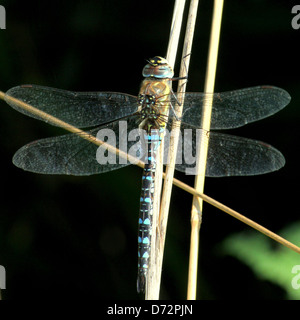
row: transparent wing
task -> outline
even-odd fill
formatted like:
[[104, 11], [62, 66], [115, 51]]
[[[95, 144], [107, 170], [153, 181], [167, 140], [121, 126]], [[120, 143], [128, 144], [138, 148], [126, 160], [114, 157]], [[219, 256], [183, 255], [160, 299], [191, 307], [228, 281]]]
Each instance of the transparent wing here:
[[[249, 88], [227, 92], [211, 94], [197, 93], [186, 93], [184, 103], [182, 121], [194, 126], [199, 127], [201, 123], [202, 108], [205, 100], [209, 99], [213, 99], [211, 129], [227, 129], [236, 128], [244, 125], [267, 117], [283, 109], [290, 101], [291, 97], [286, 91], [280, 88], [269, 86], [258, 86]], [[175, 98], [172, 96], [172, 103], [175, 104]]]
[[[13, 158], [13, 163], [18, 167], [28, 171], [46, 174], [89, 175], [107, 172], [129, 165], [130, 163], [109, 152], [105, 148], [100, 150], [98, 146], [75, 134], [68, 134], [61, 136], [48, 138], [35, 141], [24, 146], [16, 152]], [[264, 142], [215, 132], [210, 132], [209, 146], [206, 176], [212, 177], [235, 176], [256, 175], [271, 172], [279, 169], [284, 166], [285, 160], [282, 154], [276, 149]], [[116, 121], [107, 125], [96, 128], [85, 133], [99, 138], [126, 152], [141, 159], [145, 156], [146, 144], [140, 143], [141, 134], [138, 130], [133, 134], [132, 128], [136, 128], [136, 119], [132, 117], [127, 121]], [[203, 130], [184, 127], [188, 130], [183, 134], [178, 153], [176, 169], [189, 174], [195, 174], [195, 164], [197, 145]], [[126, 138], [129, 131], [130, 133], [129, 139]], [[169, 143], [165, 143], [166, 151]]]
[[[137, 108], [136, 97], [124, 94], [104, 92], [96, 93], [78, 93], [38, 86], [21, 86], [10, 89], [7, 93], [7, 102], [17, 110], [30, 116], [34, 116], [22, 110], [14, 103], [9, 100], [9, 96], [19, 99], [78, 127], [85, 127], [106, 122], [132, 114]], [[44, 139], [33, 142], [19, 149], [13, 159], [14, 165], [29, 171], [48, 174], [60, 174], [87, 175], [109, 171], [122, 167], [128, 164], [117, 157], [107, 164], [99, 164], [96, 158], [99, 147], [74, 134]], [[285, 161], [281, 153], [271, 146], [259, 141], [238, 137], [210, 132], [210, 138], [207, 169], [207, 176], [253, 175], [265, 173], [280, 169], [284, 165]], [[214, 94], [212, 124], [212, 128], [234, 128], [266, 117], [278, 111], [288, 104], [290, 97], [287, 92], [279, 88], [263, 86], [217, 94]], [[127, 128], [120, 128], [120, 121], [116, 121], [89, 131], [88, 134], [96, 136], [100, 129], [111, 130], [115, 136], [114, 144], [117, 148], [134, 149], [131, 154], [141, 158], [145, 153], [143, 147], [137, 145], [136, 140], [127, 140], [127, 133], [138, 126], [138, 116], [127, 117]], [[187, 93], [184, 108], [183, 120], [190, 124], [198, 126], [201, 120], [201, 108], [204, 100], [212, 97], [201, 93]], [[181, 147], [189, 150], [191, 155], [196, 154], [197, 130], [193, 130], [192, 136], [188, 139], [183, 139]], [[183, 157], [182, 163], [177, 163], [177, 169], [186, 173], [186, 169], [191, 169], [195, 166], [192, 155], [188, 161]], [[193, 129], [189, 125], [183, 124], [182, 129]], [[128, 144], [124, 147], [124, 137]]]
[[[270, 145], [263, 142], [246, 138], [213, 132], [209, 132], [209, 143], [207, 163], [206, 176], [211, 177], [238, 176], [257, 175], [275, 171], [283, 167], [285, 162], [284, 156], [276, 149]], [[195, 159], [197, 146], [200, 142], [200, 135], [205, 133], [201, 130], [190, 129], [189, 135], [185, 138], [183, 136], [180, 146], [179, 153], [182, 152], [177, 157], [177, 162], [176, 169], [189, 174], [195, 174]], [[182, 163], [177, 163], [182, 160]]]
[[[39, 117], [21, 108], [8, 97], [12, 97], [31, 105], [72, 125], [80, 128], [94, 126], [125, 117], [133, 113], [137, 110], [137, 101], [135, 96], [121, 93], [111, 92], [74, 92], [34, 85], [23, 85], [9, 89], [6, 94], [6, 102], [19, 112], [27, 115], [47, 122], [47, 120]], [[213, 99], [213, 107], [211, 129], [227, 129], [239, 127], [251, 122], [259, 120], [269, 116], [277, 112], [286, 106], [291, 99], [288, 93], [284, 90], [276, 87], [266, 86], [261, 86], [221, 93], [216, 93], [212, 95], [201, 93], [186, 93], [183, 111], [182, 121], [198, 127], [201, 122], [201, 117], [203, 102], [208, 99]], [[171, 97], [174, 106], [176, 99]]]
[[90, 127], [105, 123], [110, 122], [116, 119], [122, 118], [133, 113], [137, 110], [137, 98], [131, 95], [114, 92], [74, 92], [47, 87], [32, 85], [22, 85], [9, 89], [6, 93], [6, 101], [11, 107], [24, 114], [31, 117], [48, 122], [48, 120], [37, 116], [21, 108], [13, 101], [8, 98], [12, 97], [22, 101], [59, 119], [79, 128]]
[[[102, 149], [98, 146], [75, 134], [65, 135], [38, 140], [25, 145], [16, 152], [13, 158], [13, 163], [18, 167], [31, 172], [46, 174], [88, 175], [102, 173], [120, 168], [129, 165], [130, 163], [107, 151], [106, 148]], [[107, 125], [101, 126], [87, 132], [83, 135], [90, 135], [102, 139], [117, 148], [130, 152], [130, 154], [139, 158], [143, 158], [145, 153], [143, 146], [139, 141], [140, 133], [136, 131], [136, 135], [131, 134], [127, 142], [127, 131], [136, 128], [136, 117], [132, 117], [126, 121], [116, 121]]]

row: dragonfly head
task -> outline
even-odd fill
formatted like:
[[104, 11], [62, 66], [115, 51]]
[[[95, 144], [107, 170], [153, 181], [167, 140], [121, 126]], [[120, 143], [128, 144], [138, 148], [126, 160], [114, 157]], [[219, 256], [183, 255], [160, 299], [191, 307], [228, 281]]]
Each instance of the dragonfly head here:
[[142, 73], [144, 77], [148, 78], [149, 77], [161, 79], [167, 78], [171, 79], [174, 75], [174, 72], [172, 68], [168, 63], [168, 61], [164, 58], [159, 56], [155, 56], [155, 57], [148, 60], [148, 63], [144, 68]]
[[149, 59], [151, 60], [147, 60], [147, 62], [153, 66], [163, 65], [168, 64], [168, 62], [165, 58], [158, 56], [154, 56], [156, 57]]

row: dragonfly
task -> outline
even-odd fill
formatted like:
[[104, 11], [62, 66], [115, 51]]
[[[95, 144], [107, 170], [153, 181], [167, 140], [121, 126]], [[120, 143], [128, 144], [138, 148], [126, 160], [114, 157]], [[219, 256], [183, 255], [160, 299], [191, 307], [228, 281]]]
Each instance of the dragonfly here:
[[[143, 80], [138, 96], [115, 92], [75, 92], [35, 85], [21, 85], [10, 89], [6, 92], [5, 101], [16, 110], [28, 116], [56, 125], [48, 118], [42, 117], [22, 108], [12, 97], [30, 105], [78, 128], [86, 128], [85, 133], [112, 144], [115, 148], [127, 151], [132, 149], [135, 156], [144, 160], [145, 166], [143, 170], [139, 217], [138, 240], [138, 267], [137, 292], [145, 291], [151, 245], [152, 210], [156, 162], [156, 152], [163, 135], [171, 128], [171, 120], [176, 114], [173, 107], [178, 101], [171, 88], [171, 81], [175, 79], [173, 69], [164, 58], [157, 56], [148, 61], [143, 70]], [[199, 132], [203, 132], [199, 126], [201, 122], [203, 104], [209, 98], [212, 104], [211, 130], [234, 129], [270, 116], [284, 108], [290, 101], [291, 97], [285, 90], [272, 86], [258, 86], [249, 88], [213, 94], [194, 92], [185, 93], [180, 129], [185, 139], [180, 139], [179, 150], [189, 150], [193, 156], [197, 154]], [[13, 157], [13, 164], [27, 171], [43, 174], [61, 174], [81, 176], [103, 173], [127, 166], [131, 163], [90, 142], [77, 134], [68, 134], [34, 141], [20, 148]], [[270, 145], [261, 141], [210, 131], [206, 171], [207, 177], [244, 176], [262, 174], [278, 170], [284, 166], [285, 160], [281, 152]], [[195, 167], [192, 156], [179, 156], [175, 169], [184, 172]], [[138, 134], [130, 138], [131, 133], [138, 129]]]

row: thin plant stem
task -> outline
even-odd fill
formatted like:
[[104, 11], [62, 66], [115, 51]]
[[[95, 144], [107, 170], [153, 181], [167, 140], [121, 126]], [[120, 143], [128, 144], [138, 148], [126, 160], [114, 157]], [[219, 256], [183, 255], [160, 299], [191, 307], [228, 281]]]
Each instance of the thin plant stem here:
[[[188, 282], [187, 299], [192, 300], [196, 299], [197, 281], [198, 257], [199, 241], [199, 233], [202, 221], [203, 203], [202, 199], [194, 196], [191, 213], [191, 229], [190, 250], [189, 269]], [[215, 0], [214, 5], [209, 50], [207, 67], [204, 92], [211, 94], [214, 92], [214, 86], [217, 62], [219, 40], [222, 16], [223, 0]], [[207, 156], [209, 140], [209, 135], [201, 134], [199, 156], [197, 160], [197, 174], [194, 185], [195, 189], [203, 194], [205, 177]], [[199, 127], [208, 132], [210, 131], [210, 126], [212, 107], [212, 99], [205, 99], [203, 106], [201, 126]]]
[[[158, 300], [159, 298], [160, 283], [161, 277], [161, 270], [163, 255], [163, 250], [160, 250], [161, 246], [161, 242], [165, 237], [164, 232], [161, 232], [160, 225], [160, 216], [159, 212], [163, 174], [163, 158], [164, 142], [163, 138], [157, 153], [156, 162], [154, 197], [152, 219], [152, 230], [151, 245], [150, 258], [145, 296], [145, 300]], [[176, 58], [178, 45], [182, 22], [183, 12], [184, 12], [185, 0], [176, 0], [174, 5], [173, 16], [171, 24], [170, 33], [166, 58], [171, 66], [174, 67], [175, 60]]]
[[[157, 245], [159, 254], [163, 255], [166, 234], [167, 224], [173, 181], [177, 151], [180, 129], [180, 121], [178, 121], [174, 118], [171, 131], [169, 153], [168, 164], [166, 168], [166, 172], [162, 196], [160, 212], [158, 229], [160, 237], [160, 241]], [[192, 0], [190, 5], [185, 36], [179, 77], [186, 77], [188, 72], [190, 57], [195, 26], [198, 4], [198, 0]], [[177, 118], [181, 118], [184, 101], [184, 95], [186, 88], [186, 80], [179, 80], [177, 96], [178, 103], [176, 106], [176, 114]], [[161, 274], [162, 260], [161, 258], [160, 272]]]
[[200, 198], [207, 203], [230, 215], [236, 219], [248, 225], [254, 229], [265, 235], [286, 247], [300, 254], [300, 247], [299, 247], [266, 228], [232, 209], [212, 198], [198, 191], [194, 188], [189, 186], [178, 180], [175, 177], [173, 180], [173, 184], [196, 197]]

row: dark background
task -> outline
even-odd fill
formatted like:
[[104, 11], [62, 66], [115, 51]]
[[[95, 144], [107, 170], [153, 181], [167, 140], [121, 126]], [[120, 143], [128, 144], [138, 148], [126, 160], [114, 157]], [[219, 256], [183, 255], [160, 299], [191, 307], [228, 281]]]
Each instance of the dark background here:
[[[0, 262], [7, 270], [7, 289], [2, 291], [3, 299], [71, 298], [124, 299], [140, 299], [136, 292], [137, 252], [137, 220], [141, 175], [141, 169], [133, 166], [109, 173], [89, 177], [45, 176], [25, 172], [13, 166], [11, 159], [15, 151], [24, 144], [40, 138], [64, 133], [62, 129], [55, 128], [17, 113], [4, 103], [0, 102], [1, 189], [0, 216]], [[7, 21], [6, 30], [0, 30], [0, 90], [5, 91], [18, 84], [32, 83], [65, 89], [84, 91], [114, 91], [137, 94], [142, 77], [141, 72], [147, 58], [157, 55], [165, 56], [174, 1], [79, 1], [9, 1], [0, 2], [6, 7]], [[299, 220], [299, 211], [296, 205], [299, 197], [298, 170], [300, 100], [299, 85], [299, 48], [300, 30], [294, 30], [291, 26], [293, 2], [272, 0], [256, 1], [242, 1], [233, 0], [225, 2], [215, 91], [224, 91], [265, 84], [284, 88], [292, 95], [292, 102], [286, 109], [267, 119], [233, 131], [234, 134], [265, 141], [279, 149], [286, 156], [286, 166], [278, 172], [256, 177], [242, 177], [206, 180], [205, 193], [278, 233], [283, 227]], [[256, 278], [251, 270], [236, 259], [222, 254], [219, 249], [223, 239], [232, 233], [250, 230], [247, 226], [205, 203], [201, 233], [198, 299], [285, 299], [285, 291], [271, 283]], [[184, 299], [186, 295], [189, 243], [191, 196], [175, 187], [172, 198], [162, 278], [161, 299]], [[189, 75], [188, 91], [203, 91], [212, 6], [212, 1], [200, 1]], [[178, 178], [193, 186], [193, 179], [180, 174]]]

